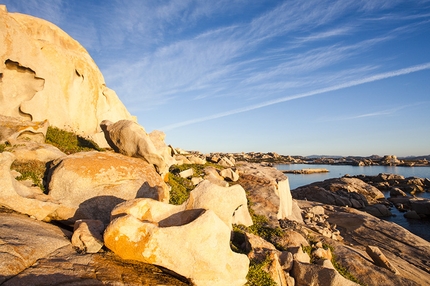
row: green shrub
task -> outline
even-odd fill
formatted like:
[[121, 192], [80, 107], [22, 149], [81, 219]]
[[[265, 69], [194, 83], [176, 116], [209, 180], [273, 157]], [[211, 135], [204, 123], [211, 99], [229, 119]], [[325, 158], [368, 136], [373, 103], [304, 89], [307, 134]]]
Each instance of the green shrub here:
[[60, 129], [56, 127], [49, 126], [46, 135], [46, 143], [53, 145], [58, 148], [64, 153], [69, 154], [86, 151], [91, 151], [95, 150], [99, 151], [103, 151], [96, 143], [92, 141], [81, 136], [77, 135], [72, 132], [67, 131]]
[[247, 281], [246, 285], [253, 286], [274, 286], [278, 285], [276, 283], [270, 276], [267, 272], [263, 270], [270, 262], [270, 260], [267, 256], [266, 259], [262, 262], [261, 263], [257, 263], [253, 261], [251, 261], [249, 269], [247, 276]]
[[219, 165], [211, 163], [207, 163], [203, 165], [201, 164], [190, 164], [176, 165], [172, 165], [169, 170], [168, 179], [167, 183], [171, 186], [170, 197], [169, 203], [179, 205], [186, 201], [189, 197], [189, 194], [195, 187], [190, 179], [180, 177], [179, 173], [185, 170], [193, 169], [193, 177], [202, 177], [204, 172], [204, 168], [208, 166], [214, 167], [218, 169], [222, 169], [223, 167]]
[[4, 152], [7, 146], [5, 145], [7, 144], [0, 144], [0, 153]]
[[42, 191], [45, 191], [43, 184], [43, 180], [46, 169], [45, 163], [40, 161], [34, 160], [28, 161], [14, 161], [11, 166], [11, 169], [18, 171], [22, 175], [16, 178], [19, 181], [30, 179], [33, 183], [34, 186], [38, 186]]
[[177, 176], [169, 172], [168, 177], [168, 182], [167, 182], [170, 186], [171, 187], [170, 194], [170, 198], [169, 202], [170, 204], [179, 205], [186, 201], [189, 197], [189, 193], [194, 189], [194, 185], [192, 184], [191, 180]]

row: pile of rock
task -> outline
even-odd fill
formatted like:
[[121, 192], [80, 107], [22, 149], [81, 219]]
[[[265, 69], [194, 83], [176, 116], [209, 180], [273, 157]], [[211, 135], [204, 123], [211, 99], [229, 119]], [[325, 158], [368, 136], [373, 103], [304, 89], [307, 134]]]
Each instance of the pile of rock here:
[[[344, 238], [340, 235], [340, 231], [337, 229], [335, 224], [330, 224], [328, 221], [329, 216], [325, 214], [324, 208], [321, 206], [315, 206], [304, 210], [304, 221], [309, 228], [317, 232], [325, 237], [332, 238], [330, 239], [342, 241]], [[326, 206], [332, 210], [333, 210], [333, 206]]]

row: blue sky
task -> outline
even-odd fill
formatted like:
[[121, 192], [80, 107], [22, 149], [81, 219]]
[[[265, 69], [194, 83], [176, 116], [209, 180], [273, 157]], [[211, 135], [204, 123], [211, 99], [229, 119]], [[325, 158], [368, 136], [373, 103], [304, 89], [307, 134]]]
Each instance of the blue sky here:
[[108, 86], [114, 90], [128, 109], [148, 132], [157, 129], [166, 132], [166, 143], [188, 150], [198, 150], [202, 152], [275, 152], [286, 155], [377, 155], [393, 154], [398, 156], [430, 154], [430, 0], [400, 1], [396, 0], [262, 1], [225, 0], [195, 1], [154, 1], [134, 0], [74, 1], [3, 0], [9, 11], [29, 14], [53, 22], [82, 44], [86, 48], [101, 70]]

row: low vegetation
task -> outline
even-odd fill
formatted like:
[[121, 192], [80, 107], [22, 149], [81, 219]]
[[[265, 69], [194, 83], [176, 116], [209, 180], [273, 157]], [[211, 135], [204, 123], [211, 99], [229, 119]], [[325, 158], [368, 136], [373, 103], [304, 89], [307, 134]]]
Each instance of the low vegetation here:
[[0, 144], [0, 153], [4, 152], [7, 146], [6, 144]]
[[46, 143], [50, 144], [56, 147], [66, 154], [71, 154], [79, 152], [90, 151], [96, 150], [97, 151], [104, 151], [96, 143], [91, 140], [87, 139], [72, 132], [66, 131], [55, 127], [49, 126], [46, 135]]
[[267, 267], [270, 262], [270, 257], [265, 257], [267, 258], [263, 261], [259, 263], [255, 262], [256, 261], [251, 261], [249, 268], [249, 270], [247, 276], [247, 281], [246, 285], [253, 286], [274, 286], [278, 285], [276, 283], [264, 269], [266, 267]]
[[[331, 245], [327, 243], [323, 242], [322, 245], [325, 250], [330, 250], [332, 254], [332, 257], [331, 262], [334, 267], [343, 277], [360, 285], [364, 286], [366, 285], [362, 283], [344, 267], [337, 261], [337, 258], [334, 253], [334, 247]], [[314, 238], [310, 238], [309, 241], [310, 246], [302, 246], [302, 250], [309, 255], [310, 259], [311, 259], [310, 263], [315, 263], [316, 261], [315, 257], [312, 254], [313, 247], [311, 246], [316, 244], [316, 242]]]
[[18, 181], [29, 180], [33, 181], [33, 186], [38, 186], [42, 191], [46, 191], [43, 184], [43, 180], [46, 170], [46, 166], [44, 162], [39, 161], [35, 160], [30, 160], [32, 161], [27, 161], [23, 162], [19, 161], [14, 161], [11, 166], [11, 170], [15, 170], [21, 174], [20, 176], [16, 178]]
[[210, 166], [214, 167], [218, 169], [223, 169], [223, 167], [219, 165], [211, 163], [203, 164], [190, 164], [176, 165], [172, 165], [169, 170], [168, 179], [167, 183], [171, 186], [170, 199], [169, 203], [176, 205], [179, 205], [186, 201], [189, 197], [189, 193], [193, 190], [195, 186], [193, 184], [190, 179], [180, 177], [179, 174], [181, 172], [189, 169], [193, 169], [193, 177], [203, 177], [204, 173], [204, 168]]

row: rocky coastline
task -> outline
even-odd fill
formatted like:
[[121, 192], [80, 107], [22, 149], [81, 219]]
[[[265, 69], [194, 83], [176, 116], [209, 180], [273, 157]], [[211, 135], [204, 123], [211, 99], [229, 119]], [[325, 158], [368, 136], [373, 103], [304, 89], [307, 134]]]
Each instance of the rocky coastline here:
[[282, 155], [275, 152], [242, 152], [240, 153], [214, 153], [211, 155], [227, 156], [231, 156], [240, 161], [263, 163], [275, 165], [278, 164], [293, 164], [338, 165], [365, 166], [394, 166], [417, 167], [430, 167], [430, 155], [413, 157], [398, 157], [395, 155], [388, 155], [382, 156], [374, 155], [366, 157], [354, 156], [340, 157], [342, 156], [300, 156]]
[[[292, 163], [375, 164], [428, 166], [427, 158], [400, 159], [395, 156], [364, 158], [308, 158], [267, 153], [210, 154], [188, 151], [166, 144], [164, 132], [158, 131], [147, 132], [126, 109], [114, 92], [107, 88], [99, 70], [83, 47], [53, 24], [37, 18], [10, 12], [0, 4], [0, 39], [7, 39], [0, 47], [0, 197], [0, 285], [222, 285], [297, 286], [306, 285], [430, 285], [430, 243], [400, 226], [379, 218], [390, 214], [390, 207], [395, 207], [414, 219], [428, 219], [430, 212], [429, 201], [416, 199], [414, 194], [430, 191], [430, 180], [386, 174], [375, 176], [347, 176], [316, 183], [291, 191], [288, 177], [273, 166], [282, 163]], [[391, 193], [387, 200], [382, 191]]]

